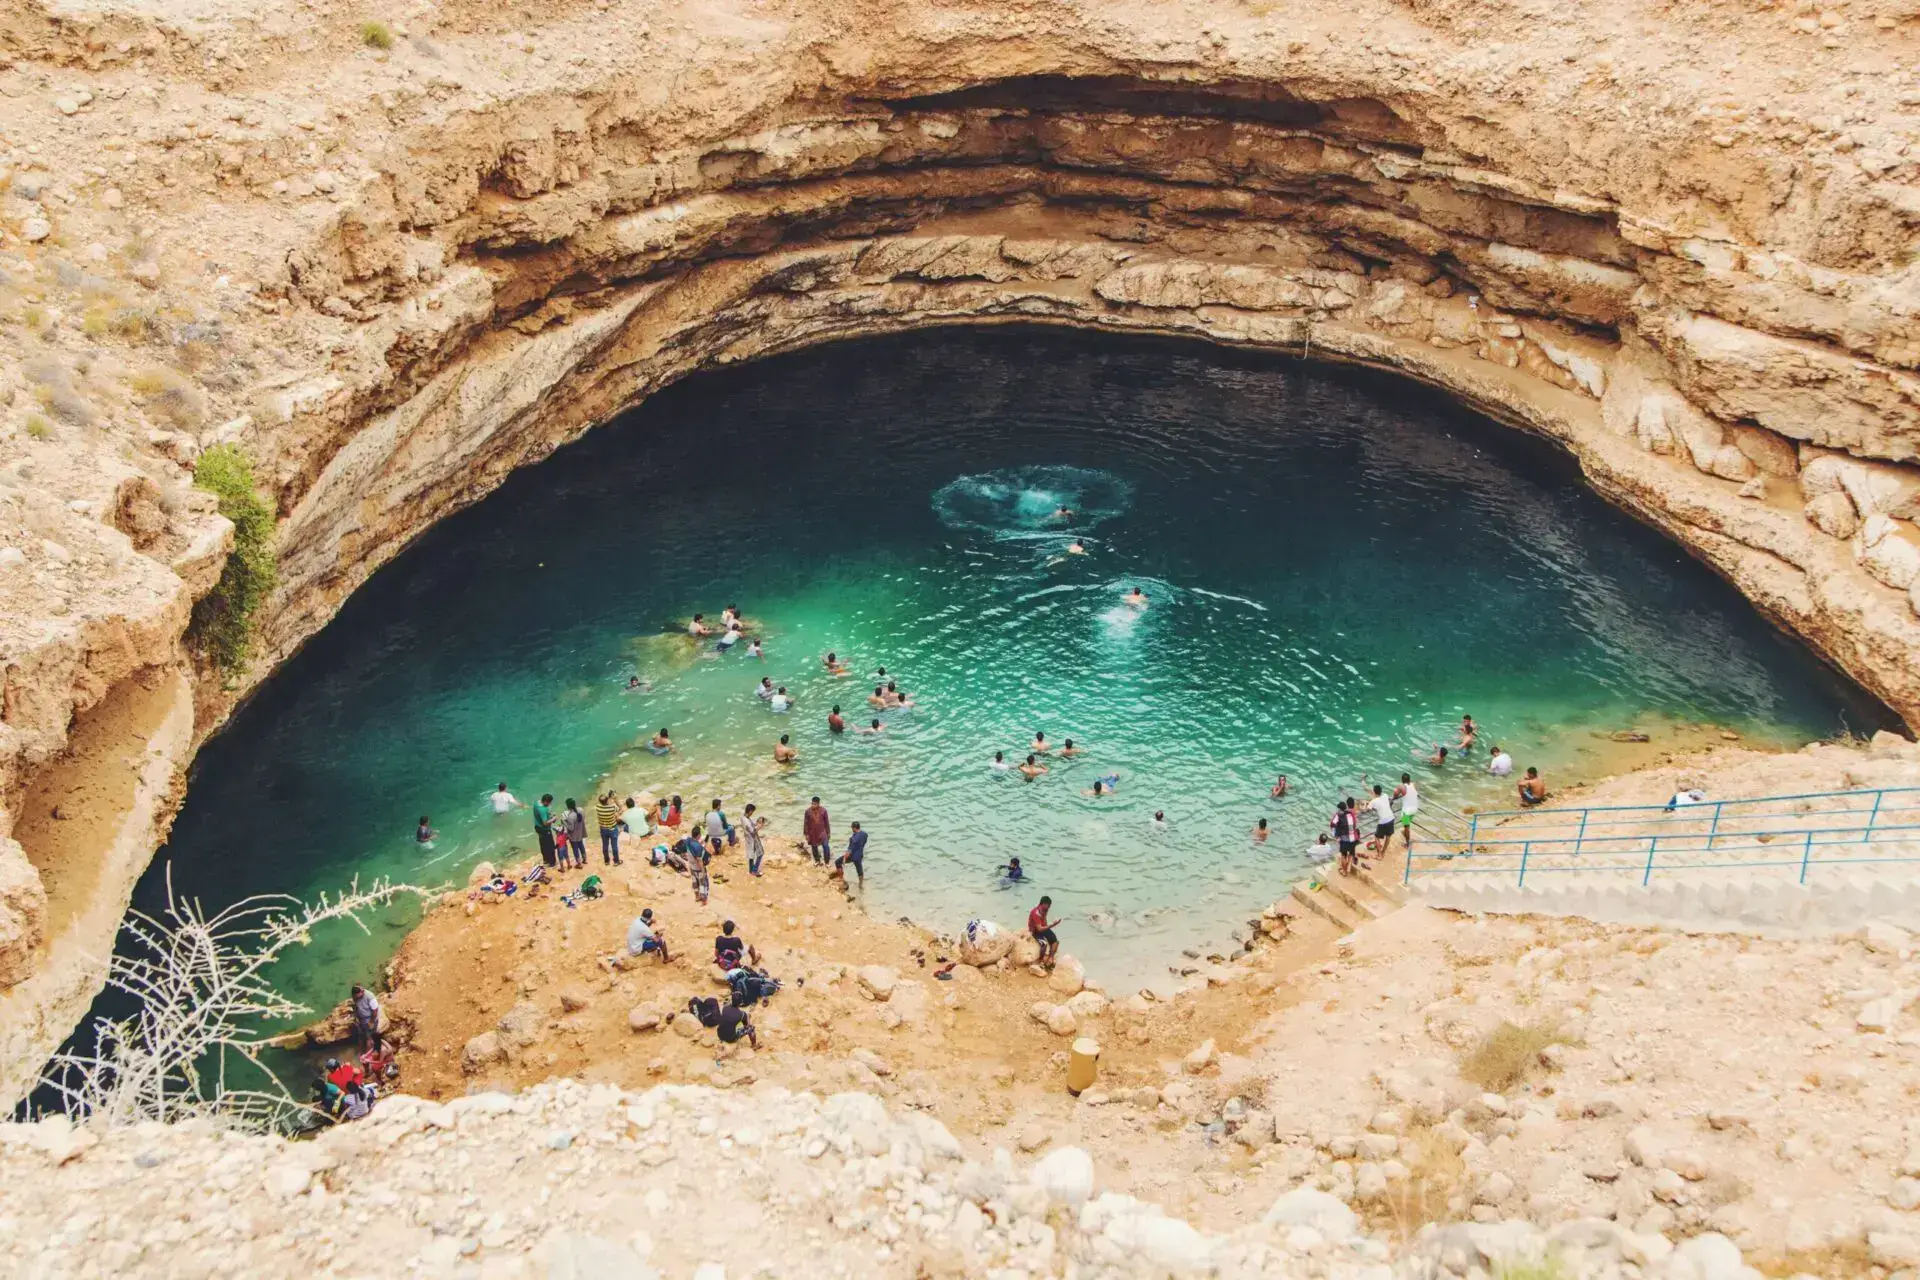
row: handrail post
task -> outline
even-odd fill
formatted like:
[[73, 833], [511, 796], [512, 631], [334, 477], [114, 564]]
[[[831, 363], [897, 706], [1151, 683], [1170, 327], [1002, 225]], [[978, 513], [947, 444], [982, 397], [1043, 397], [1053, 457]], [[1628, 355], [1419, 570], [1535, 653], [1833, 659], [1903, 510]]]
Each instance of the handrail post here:
[[1809, 830], [1804, 834], [1803, 847], [1803, 858], [1799, 881], [1803, 886], [1806, 882], [1810, 861], [1813, 832]]
[[1657, 849], [1658, 837], [1656, 834], [1650, 841], [1648, 858], [1643, 876], [1643, 887], [1649, 886], [1652, 871], [1654, 867], [1655, 855]]
[[1473, 853], [1477, 844], [1477, 833], [1478, 813], [1472, 815], [1467, 850], [1469, 854]]
[[1579, 828], [1576, 834], [1575, 847], [1573, 853], [1576, 858], [1583, 852], [1584, 836], [1591, 810], [1582, 809]]
[[1884, 788], [1876, 791], [1874, 800], [1862, 837], [1863, 843], [1870, 844], [1879, 809], [1885, 794]]
[[1710, 825], [1707, 841], [1706, 851], [1711, 852], [1718, 825], [1723, 812], [1724, 801], [1714, 801], [1715, 809]]
[[1527, 865], [1530, 853], [1530, 842], [1525, 842], [1523, 846], [1523, 851], [1519, 869], [1519, 875], [1517, 887], [1523, 888], [1525, 879]]

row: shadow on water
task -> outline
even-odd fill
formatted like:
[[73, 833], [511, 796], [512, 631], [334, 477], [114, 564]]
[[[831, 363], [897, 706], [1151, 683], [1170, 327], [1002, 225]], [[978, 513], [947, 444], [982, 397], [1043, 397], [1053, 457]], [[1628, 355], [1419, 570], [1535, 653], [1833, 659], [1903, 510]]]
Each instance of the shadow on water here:
[[[1432, 390], [1384, 375], [1178, 341], [1008, 328], [938, 331], [822, 347], [688, 379], [503, 484], [493, 497], [429, 530], [379, 573], [204, 746], [170, 839], [134, 899], [154, 911], [167, 858], [179, 890], [216, 904], [267, 891], [310, 895], [359, 877], [461, 883], [472, 864], [533, 848], [524, 813], [494, 817], [484, 798], [503, 779], [523, 799], [651, 788], [758, 803], [787, 834], [811, 791], [872, 831], [870, 909], [956, 929], [971, 915], [1022, 913], [988, 873], [1012, 853], [1063, 911], [1103, 922], [1073, 946], [1109, 983], [1145, 981], [1183, 947], [1208, 943], [1292, 878], [1329, 805], [1367, 770], [1396, 772], [1468, 711], [1524, 761], [1567, 762], [1588, 732], [1644, 722], [1712, 721], [1782, 744], [1891, 723], [1887, 712], [1830, 671], [1679, 547], [1602, 502], [1555, 445], [1490, 422]], [[400, 907], [355, 930], [327, 929], [279, 975], [288, 991], [321, 1010], [378, 969], [416, 917]], [[688, 615], [736, 601], [766, 644], [766, 661], [696, 649], [681, 633]], [[865, 722], [867, 689], [881, 665], [916, 697], [876, 741], [825, 733], [829, 704]], [[1017, 760], [1038, 727], [1091, 748], [1034, 785], [986, 767], [996, 748]], [[793, 689], [796, 711], [776, 721], [748, 691], [762, 673]], [[1427, 783], [1451, 804], [1494, 794], [1465, 770]], [[764, 757], [775, 734], [791, 731], [804, 759], [792, 776], [777, 776]], [[663, 760], [634, 747], [664, 724], [680, 748]], [[861, 679], [833, 681], [818, 662], [834, 648]], [[1088, 799], [1090, 778], [1120, 774], [1117, 797]], [[1276, 770], [1295, 783], [1284, 805], [1265, 800]], [[1244, 835], [1261, 816], [1278, 834], [1258, 849]], [[428, 847], [411, 838], [422, 813], [442, 834]], [[1151, 607], [1124, 608], [1118, 593], [1137, 584]]]

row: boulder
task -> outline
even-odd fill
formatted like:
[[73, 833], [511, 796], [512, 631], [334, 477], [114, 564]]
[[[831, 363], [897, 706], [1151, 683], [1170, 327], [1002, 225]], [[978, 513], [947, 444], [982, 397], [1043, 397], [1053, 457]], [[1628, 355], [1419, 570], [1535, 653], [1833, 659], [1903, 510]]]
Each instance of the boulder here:
[[499, 1033], [490, 1031], [474, 1036], [463, 1047], [461, 1058], [462, 1071], [467, 1074], [476, 1074], [491, 1066], [504, 1061], [509, 1053]]
[[1920, 519], [1920, 468], [1856, 458], [1845, 454], [1824, 454], [1809, 461], [1800, 475], [1802, 491], [1808, 497], [1835, 492], [1844, 493], [1862, 518], [1876, 514], [1905, 519]]
[[1184, 1071], [1189, 1074], [1202, 1074], [1217, 1063], [1217, 1048], [1214, 1040], [1208, 1038], [1185, 1056], [1182, 1063]]
[[1730, 441], [1763, 474], [1786, 478], [1795, 477], [1799, 471], [1798, 451], [1794, 443], [1774, 432], [1760, 427], [1736, 424], [1729, 428]]
[[497, 1022], [497, 1029], [503, 1042], [509, 1047], [515, 1049], [524, 1048], [536, 1042], [544, 1029], [545, 1015], [536, 1005], [524, 1001], [517, 1004]]
[[890, 967], [877, 965], [861, 966], [855, 976], [861, 991], [871, 999], [885, 1001], [890, 997], [899, 980], [897, 971]]
[[1022, 934], [1015, 939], [1008, 957], [1011, 964], [1023, 967], [1037, 963], [1040, 952], [1040, 943], [1030, 935]]
[[577, 1012], [586, 1008], [590, 1002], [590, 997], [585, 990], [577, 987], [568, 987], [557, 993], [561, 1010], [565, 1013]]
[[659, 1029], [663, 1021], [662, 1015], [656, 1010], [647, 1006], [635, 1006], [628, 1012], [627, 1019], [630, 1030], [636, 1033], [655, 1031]]
[[1055, 966], [1048, 978], [1049, 989], [1063, 997], [1070, 997], [1081, 991], [1085, 984], [1084, 970], [1079, 961], [1070, 955], [1062, 953], [1056, 957]]
[[890, 1063], [880, 1055], [868, 1049], [861, 1047], [853, 1049], [849, 1057], [878, 1077], [887, 1077], [893, 1075], [893, 1069]]
[[1088, 989], [1083, 990], [1066, 1001], [1064, 1005], [1077, 1018], [1081, 1020], [1102, 1016], [1109, 1010], [1110, 1002], [1105, 995], [1097, 991]]
[[1073, 1011], [1064, 1005], [1056, 1005], [1050, 1010], [1046, 1019], [1046, 1024], [1050, 1032], [1057, 1036], [1066, 1037], [1074, 1035], [1078, 1029], [1078, 1023]]
[[1077, 1209], [1090, 1199], [1094, 1188], [1094, 1163], [1088, 1153], [1078, 1147], [1063, 1147], [1050, 1152], [1034, 1166], [1029, 1176], [1031, 1182], [1045, 1192], [1050, 1206]]
[[1872, 577], [1884, 584], [1902, 590], [1912, 587], [1920, 578], [1920, 539], [1910, 526], [1904, 525], [1885, 515], [1875, 514], [1866, 517], [1855, 541], [1855, 558]]
[[1303, 1226], [1312, 1228], [1327, 1238], [1342, 1241], [1352, 1237], [1359, 1229], [1359, 1217], [1344, 1203], [1330, 1193], [1303, 1184], [1277, 1198], [1263, 1219], [1268, 1226], [1285, 1227]]
[[1005, 959], [1015, 947], [1015, 936], [1007, 932], [991, 921], [977, 919], [969, 923], [960, 940], [959, 958], [962, 963], [976, 967], [984, 967]]
[[1750, 1273], [1743, 1261], [1740, 1249], [1723, 1234], [1709, 1232], [1689, 1238], [1676, 1248], [1676, 1255], [1690, 1263], [1694, 1274], [1701, 1280], [1745, 1280]]
[[1829, 536], [1841, 540], [1850, 540], [1859, 529], [1859, 519], [1851, 500], [1842, 492], [1835, 491], [1821, 494], [1808, 501], [1803, 509], [1804, 517], [1818, 529]]
[[474, 867], [469, 876], [467, 882], [468, 887], [476, 887], [491, 880], [498, 874], [495, 864], [490, 861], [482, 861]]

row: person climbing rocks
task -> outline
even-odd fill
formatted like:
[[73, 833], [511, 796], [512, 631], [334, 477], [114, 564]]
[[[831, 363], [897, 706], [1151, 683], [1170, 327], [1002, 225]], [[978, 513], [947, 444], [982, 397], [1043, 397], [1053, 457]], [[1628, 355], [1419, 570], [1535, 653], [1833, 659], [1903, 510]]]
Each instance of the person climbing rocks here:
[[1039, 945], [1040, 951], [1038, 962], [1046, 969], [1052, 970], [1058, 952], [1059, 942], [1053, 926], [1055, 922], [1049, 919], [1052, 901], [1050, 896], [1043, 896], [1029, 914], [1028, 924], [1029, 932]]
[[819, 796], [815, 795], [803, 816], [803, 839], [815, 864], [826, 865], [831, 859], [830, 846], [831, 830], [830, 817]]

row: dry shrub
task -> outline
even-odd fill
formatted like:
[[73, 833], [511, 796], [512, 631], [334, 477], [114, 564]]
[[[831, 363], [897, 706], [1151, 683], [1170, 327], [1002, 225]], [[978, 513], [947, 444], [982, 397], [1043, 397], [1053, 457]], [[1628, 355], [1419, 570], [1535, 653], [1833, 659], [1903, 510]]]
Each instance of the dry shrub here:
[[1564, 1261], [1559, 1255], [1550, 1253], [1541, 1258], [1526, 1258], [1501, 1260], [1494, 1263], [1492, 1274], [1494, 1280], [1570, 1280], [1571, 1273]]
[[1425, 1224], [1445, 1221], [1455, 1216], [1449, 1202], [1464, 1195], [1469, 1175], [1461, 1155], [1451, 1143], [1428, 1127], [1411, 1128], [1402, 1138], [1399, 1157], [1411, 1175], [1402, 1182], [1391, 1184], [1386, 1201], [1387, 1216], [1396, 1238], [1403, 1243], [1412, 1239]]
[[375, 19], [363, 23], [360, 30], [363, 44], [369, 47], [380, 50], [390, 50], [395, 42], [395, 35], [389, 24]]
[[1522, 1082], [1540, 1063], [1540, 1053], [1550, 1045], [1571, 1043], [1554, 1022], [1542, 1021], [1520, 1024], [1503, 1021], [1483, 1038], [1461, 1061], [1460, 1073], [1463, 1078], [1490, 1092], [1505, 1093]]

